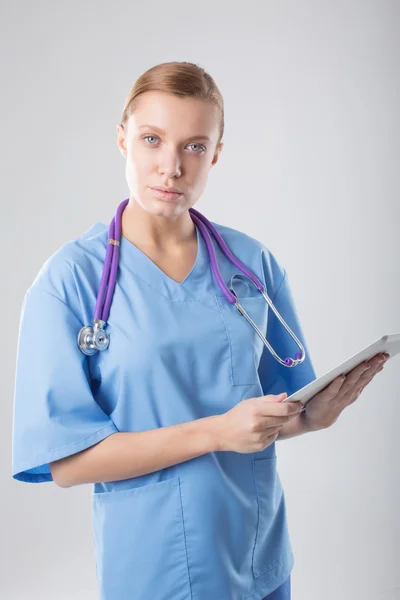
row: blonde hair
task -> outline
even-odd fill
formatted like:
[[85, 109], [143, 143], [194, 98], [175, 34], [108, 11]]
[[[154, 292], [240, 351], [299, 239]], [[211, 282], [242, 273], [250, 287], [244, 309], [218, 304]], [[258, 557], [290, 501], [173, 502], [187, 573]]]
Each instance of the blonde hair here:
[[219, 112], [219, 138], [217, 144], [217, 148], [221, 141], [224, 131], [224, 105], [223, 98], [214, 80], [202, 67], [190, 62], [177, 62], [173, 61], [156, 65], [142, 74], [133, 85], [125, 102], [120, 124], [125, 127], [127, 121], [136, 108], [136, 99], [139, 95], [149, 91], [160, 91], [169, 93], [181, 98], [190, 97], [208, 101], [215, 105]]

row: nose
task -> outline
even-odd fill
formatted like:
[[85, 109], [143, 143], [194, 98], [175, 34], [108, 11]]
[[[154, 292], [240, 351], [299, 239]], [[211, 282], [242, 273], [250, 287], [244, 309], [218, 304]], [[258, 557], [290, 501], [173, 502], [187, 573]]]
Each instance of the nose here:
[[169, 178], [178, 177], [181, 173], [179, 153], [173, 151], [169, 151], [171, 152], [164, 153], [160, 161], [159, 172], [163, 175]]

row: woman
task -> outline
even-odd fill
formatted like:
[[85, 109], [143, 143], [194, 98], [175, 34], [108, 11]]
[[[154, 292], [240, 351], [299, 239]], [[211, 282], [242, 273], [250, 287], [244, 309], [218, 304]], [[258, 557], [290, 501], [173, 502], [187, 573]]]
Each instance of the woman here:
[[[276, 467], [275, 441], [318, 428], [318, 411], [308, 421], [295, 402], [280, 404], [282, 391], [290, 395], [313, 380], [315, 374], [293, 302], [286, 273], [266, 246], [244, 233], [212, 222], [236, 257], [264, 283], [267, 294], [306, 350], [306, 360], [292, 368], [281, 366], [248, 323], [226, 299], [212, 274], [206, 243], [188, 212], [204, 191], [210, 168], [216, 164], [223, 146], [224, 114], [222, 97], [212, 78], [194, 63], [173, 63], [157, 65], [142, 75], [130, 91], [117, 132], [119, 149], [125, 159], [130, 198], [122, 215], [118, 278], [107, 323], [110, 342], [108, 349], [86, 356], [78, 347], [77, 334], [84, 325], [91, 324], [108, 242], [108, 226], [99, 222], [81, 236], [65, 244], [47, 260], [25, 295], [19, 333], [14, 412], [13, 478], [28, 482], [55, 481], [61, 488], [93, 482], [93, 528], [97, 575], [102, 599], [179, 600], [282, 600], [290, 598], [290, 573], [294, 565], [288, 530], [284, 494]], [[294, 356], [298, 349], [258, 291], [214, 244], [221, 275], [280, 357]], [[180, 193], [164, 195], [153, 190], [175, 187]]]

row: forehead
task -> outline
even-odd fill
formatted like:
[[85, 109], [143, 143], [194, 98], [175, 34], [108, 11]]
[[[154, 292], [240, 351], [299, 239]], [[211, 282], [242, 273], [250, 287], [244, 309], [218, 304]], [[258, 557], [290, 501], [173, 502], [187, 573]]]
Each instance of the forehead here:
[[188, 97], [182, 98], [163, 92], [146, 92], [136, 98], [134, 111], [129, 118], [129, 127], [131, 131], [141, 131], [146, 124], [163, 131], [167, 134], [188, 135], [194, 134], [212, 137], [217, 134], [218, 126], [218, 114], [217, 107], [209, 101]]

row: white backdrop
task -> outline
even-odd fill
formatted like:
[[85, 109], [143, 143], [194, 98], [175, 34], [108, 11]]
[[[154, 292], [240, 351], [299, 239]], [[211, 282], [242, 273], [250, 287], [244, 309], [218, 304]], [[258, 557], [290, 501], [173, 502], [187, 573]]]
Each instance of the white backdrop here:
[[[18, 326], [23, 295], [45, 260], [67, 241], [83, 233], [97, 221], [109, 223], [119, 203], [128, 196], [123, 159], [116, 145], [116, 130], [130, 86], [147, 69], [163, 61], [182, 60], [198, 63], [213, 76], [225, 99], [225, 145], [217, 166], [211, 170], [206, 190], [196, 207], [211, 220], [241, 230], [263, 242], [286, 268], [318, 377], [383, 334], [400, 331], [399, 296], [399, 157], [400, 133], [399, 54], [400, 4], [394, 0], [231, 2], [115, 2], [71, 1], [63, 3], [2, 0], [0, 7], [1, 81], [1, 234], [3, 251], [1, 309], [3, 317], [1, 353], [4, 424], [1, 440], [1, 477], [0, 596], [9, 600], [66, 599], [94, 600], [97, 596], [91, 524], [90, 485], [61, 490], [55, 484], [29, 485], [11, 479], [11, 425]], [[285, 490], [295, 563], [292, 575], [293, 600], [396, 600], [400, 599], [399, 442], [400, 358], [393, 359], [330, 429], [278, 442], [278, 469]]]

